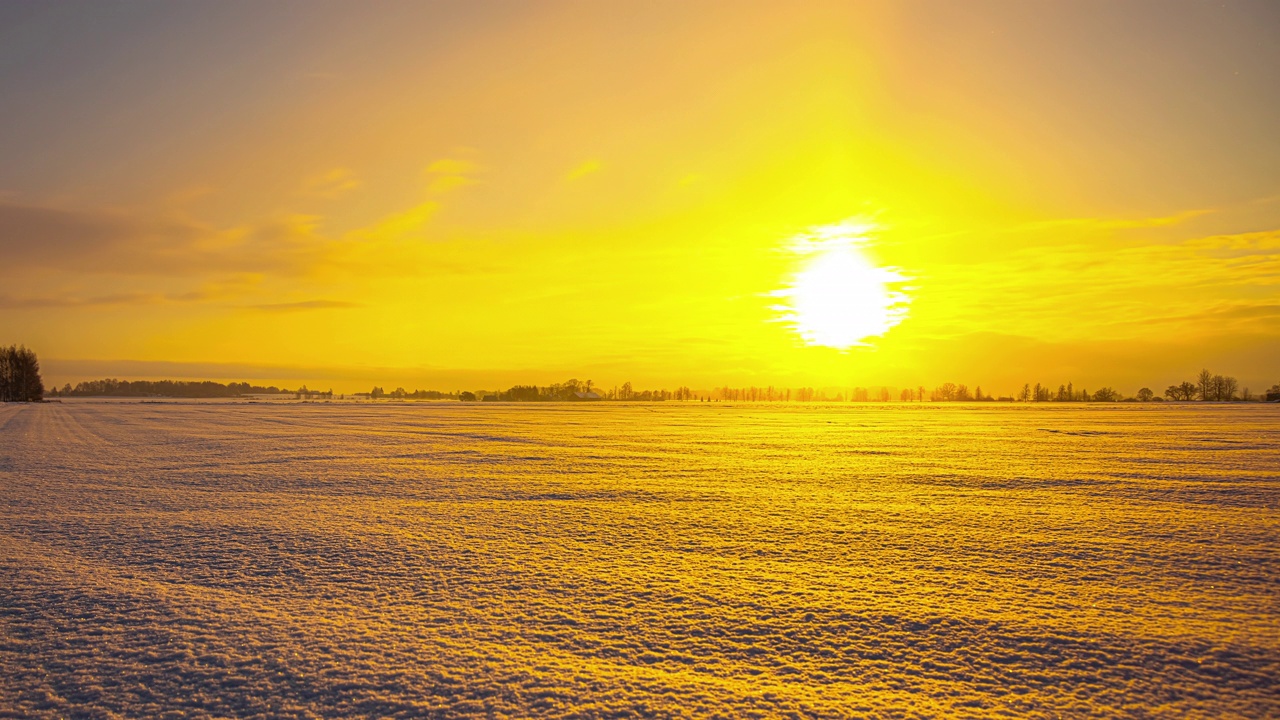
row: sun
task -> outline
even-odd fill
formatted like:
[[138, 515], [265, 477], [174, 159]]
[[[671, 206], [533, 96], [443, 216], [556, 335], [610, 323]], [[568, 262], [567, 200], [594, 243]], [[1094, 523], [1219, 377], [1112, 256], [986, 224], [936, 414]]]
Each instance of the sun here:
[[906, 279], [894, 269], [878, 266], [862, 251], [874, 226], [866, 223], [848, 222], [814, 228], [791, 239], [787, 249], [796, 255], [798, 267], [783, 288], [772, 294], [784, 300], [774, 308], [779, 314], [779, 319], [791, 326], [806, 345], [831, 347], [843, 350], [866, 345], [871, 338], [882, 336], [905, 318], [909, 298], [901, 288]]

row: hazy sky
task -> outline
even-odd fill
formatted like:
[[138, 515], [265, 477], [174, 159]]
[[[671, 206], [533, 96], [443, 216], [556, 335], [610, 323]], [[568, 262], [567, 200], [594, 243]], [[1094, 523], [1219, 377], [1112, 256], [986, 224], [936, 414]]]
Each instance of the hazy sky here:
[[[107, 376], [263, 379], [356, 391], [374, 383], [447, 389], [592, 377], [600, 385], [930, 385], [949, 380], [1007, 393], [1024, 381], [1161, 388], [1207, 365], [1257, 389], [1280, 380], [1280, 31], [1280, 2], [1245, 2], [555, 3], [96, 2], [0, 3], [0, 340], [35, 347], [53, 383]], [[864, 255], [896, 276], [908, 301], [899, 325], [848, 351], [810, 346], [779, 317], [778, 294], [799, 269], [790, 245], [798, 234], [854, 218], [869, 227]]]

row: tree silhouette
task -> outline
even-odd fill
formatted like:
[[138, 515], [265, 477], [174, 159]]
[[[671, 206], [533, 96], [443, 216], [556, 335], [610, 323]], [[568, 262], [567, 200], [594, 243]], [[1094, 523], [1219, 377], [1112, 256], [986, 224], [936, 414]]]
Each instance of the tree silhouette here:
[[1231, 401], [1235, 399], [1235, 394], [1238, 388], [1238, 384], [1235, 378], [1221, 375], [1214, 375], [1212, 383], [1214, 399], [1220, 401]]
[[11, 402], [38, 402], [43, 399], [44, 389], [39, 370], [39, 364], [36, 354], [24, 346], [11, 346], [7, 348], [0, 347], [0, 401]]
[[1212, 399], [1214, 391], [1213, 375], [1206, 369], [1202, 369], [1198, 375], [1197, 382], [1200, 401], [1206, 401]]
[[1114, 402], [1120, 399], [1120, 394], [1109, 386], [1101, 388], [1093, 394], [1093, 400], [1097, 402]]

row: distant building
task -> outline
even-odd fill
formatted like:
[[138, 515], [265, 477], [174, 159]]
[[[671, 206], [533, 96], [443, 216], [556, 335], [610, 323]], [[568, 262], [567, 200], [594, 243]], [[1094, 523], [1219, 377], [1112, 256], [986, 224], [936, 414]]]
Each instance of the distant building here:
[[603, 398], [597, 393], [593, 391], [580, 392], [580, 391], [573, 393], [572, 400], [593, 401], [597, 401]]

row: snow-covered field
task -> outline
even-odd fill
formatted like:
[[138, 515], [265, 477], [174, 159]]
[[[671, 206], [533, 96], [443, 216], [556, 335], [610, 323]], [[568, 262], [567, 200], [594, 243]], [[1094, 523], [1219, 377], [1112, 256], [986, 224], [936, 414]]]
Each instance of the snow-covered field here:
[[545, 717], [1126, 716], [1130, 717], [1280, 717], [1280, 406], [859, 406], [332, 404], [125, 403], [84, 401], [0, 408], [0, 717], [438, 716]]

